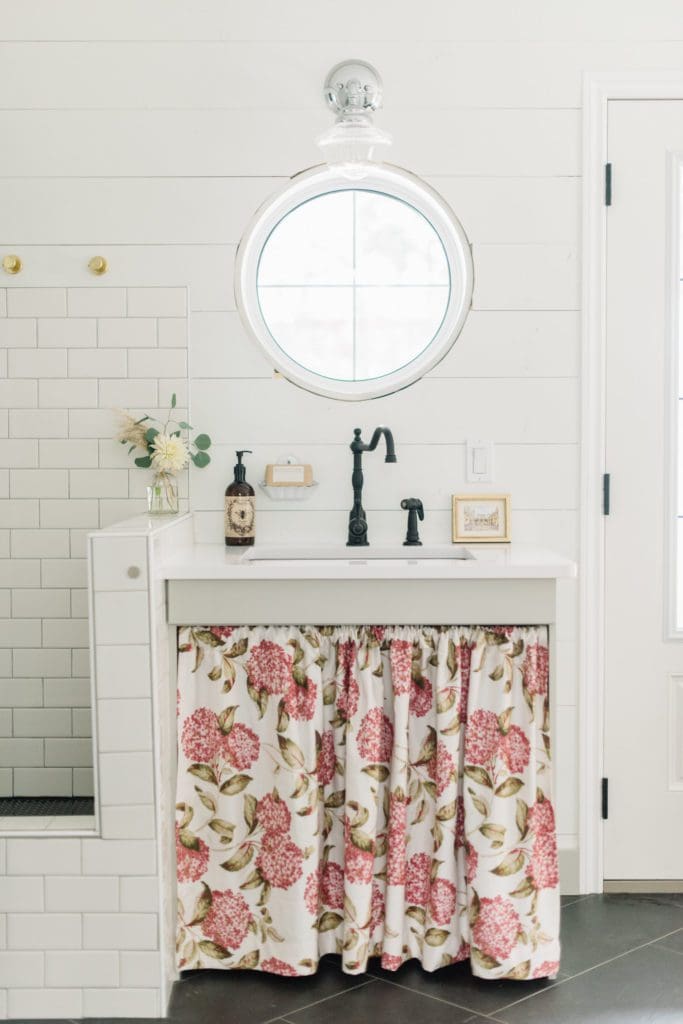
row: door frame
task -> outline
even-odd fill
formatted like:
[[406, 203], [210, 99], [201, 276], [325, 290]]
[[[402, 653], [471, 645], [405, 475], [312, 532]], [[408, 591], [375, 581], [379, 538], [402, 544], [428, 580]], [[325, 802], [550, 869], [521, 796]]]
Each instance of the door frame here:
[[607, 161], [607, 117], [609, 100], [683, 100], [683, 71], [584, 73], [583, 89], [582, 314], [581, 376], [580, 568], [579, 593], [579, 823], [579, 881], [581, 893], [604, 891], [603, 830], [601, 815], [601, 783], [604, 759], [605, 658], [605, 524], [602, 509], [602, 483], [605, 467], [606, 383], [606, 244], [607, 210], [605, 203], [605, 165]]

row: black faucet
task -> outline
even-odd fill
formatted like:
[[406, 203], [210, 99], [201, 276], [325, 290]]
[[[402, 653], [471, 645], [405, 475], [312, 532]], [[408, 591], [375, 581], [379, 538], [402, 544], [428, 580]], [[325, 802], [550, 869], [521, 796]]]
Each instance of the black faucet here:
[[389, 428], [381, 426], [374, 431], [369, 445], [361, 441], [361, 428], [354, 428], [354, 440], [349, 444], [354, 457], [352, 480], [354, 500], [349, 519], [347, 546], [368, 546], [367, 532], [368, 528], [365, 512], [362, 506], [362, 491], [363, 485], [362, 456], [363, 452], [374, 451], [378, 445], [380, 437], [384, 435], [386, 446], [386, 452], [385, 463], [397, 463], [393, 436]]

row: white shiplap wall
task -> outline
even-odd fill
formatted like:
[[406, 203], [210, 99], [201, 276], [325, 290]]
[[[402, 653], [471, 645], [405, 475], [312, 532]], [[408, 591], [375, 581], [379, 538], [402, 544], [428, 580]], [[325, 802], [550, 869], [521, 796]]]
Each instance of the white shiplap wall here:
[[[192, 479], [192, 499], [204, 538], [220, 537], [220, 506], [235, 447], [255, 447], [249, 475], [255, 483], [265, 462], [290, 449], [313, 461], [320, 486], [311, 502], [293, 512], [259, 499], [259, 538], [343, 539], [350, 486], [347, 444], [353, 427], [390, 423], [398, 442], [398, 466], [368, 458], [367, 503], [372, 538], [397, 540], [404, 526], [397, 501], [409, 492], [424, 497], [426, 540], [448, 539], [448, 495], [464, 487], [464, 442], [469, 435], [493, 439], [497, 446], [496, 489], [512, 491], [514, 537], [577, 554], [580, 138], [582, 71], [679, 68], [683, 55], [683, 18], [677, 0], [563, 0], [474, 3], [469, 0], [375, 0], [351, 25], [333, 0], [265, 1], [258, 4], [179, 0], [120, 0], [114, 5], [88, 0], [26, 0], [4, 6], [0, 52], [0, 247], [21, 253], [27, 268], [15, 285], [60, 286], [85, 280], [87, 257], [100, 250], [111, 260], [107, 285], [189, 286], [191, 404], [196, 423], [216, 441], [212, 466]], [[301, 393], [278, 379], [246, 340], [235, 313], [231, 281], [235, 245], [252, 211], [288, 175], [318, 160], [312, 139], [330, 120], [319, 96], [324, 75], [333, 63], [354, 54], [376, 63], [385, 80], [386, 109], [377, 120], [396, 137], [392, 160], [424, 176], [451, 201], [473, 242], [476, 273], [474, 308], [458, 346], [430, 378], [397, 396], [358, 406], [335, 404]], [[569, 585], [562, 592], [558, 742], [560, 826], [567, 846], [576, 832], [575, 592]]]

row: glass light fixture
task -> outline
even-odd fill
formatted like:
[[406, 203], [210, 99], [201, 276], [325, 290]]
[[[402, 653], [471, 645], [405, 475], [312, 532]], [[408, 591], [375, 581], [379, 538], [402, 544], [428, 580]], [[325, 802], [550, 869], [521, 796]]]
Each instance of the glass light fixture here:
[[369, 63], [359, 60], [341, 62], [329, 72], [324, 85], [324, 94], [327, 104], [337, 115], [334, 125], [319, 136], [317, 142], [327, 164], [349, 179], [358, 180], [367, 174], [369, 164], [375, 160], [375, 151], [388, 148], [392, 142], [390, 134], [377, 128], [373, 121], [373, 112], [382, 107], [382, 81], [377, 71]]

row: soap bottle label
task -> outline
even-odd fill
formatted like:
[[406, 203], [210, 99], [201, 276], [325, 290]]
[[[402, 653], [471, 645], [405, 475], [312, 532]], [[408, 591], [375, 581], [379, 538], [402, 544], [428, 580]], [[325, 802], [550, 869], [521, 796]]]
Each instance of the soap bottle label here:
[[225, 537], [241, 539], [251, 538], [255, 537], [255, 500], [253, 496], [225, 496]]

